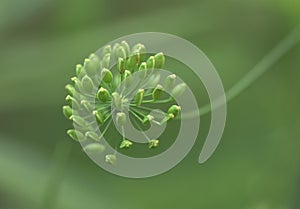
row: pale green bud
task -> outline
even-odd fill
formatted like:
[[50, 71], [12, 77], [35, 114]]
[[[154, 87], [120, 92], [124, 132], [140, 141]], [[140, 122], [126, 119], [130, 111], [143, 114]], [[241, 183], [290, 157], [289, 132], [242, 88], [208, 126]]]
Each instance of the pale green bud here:
[[71, 115], [72, 117], [73, 112], [71, 107], [69, 106], [63, 106], [63, 112], [66, 118], [70, 119]]
[[131, 147], [133, 143], [131, 141], [127, 140], [123, 140], [120, 145], [120, 147], [121, 149], [126, 148], [130, 148]]
[[80, 80], [76, 77], [72, 77], [71, 79], [72, 83], [76, 86], [81, 86]]
[[67, 84], [65, 87], [65, 88], [72, 97], [75, 93], [75, 87], [70, 84]]
[[155, 57], [154, 56], [150, 56], [147, 60], [146, 62], [147, 64], [147, 68], [150, 69], [154, 69], [155, 67]]
[[95, 116], [98, 123], [99, 124], [103, 124], [104, 122], [104, 118], [103, 114], [99, 111], [95, 111], [97, 110], [93, 111], [93, 115]]
[[165, 57], [163, 53], [161, 52], [159, 53], [154, 56], [155, 60], [155, 68], [160, 69], [164, 66], [165, 62]]
[[127, 79], [125, 81], [125, 85], [128, 86], [130, 86], [131, 85], [133, 81], [133, 77], [131, 76], [131, 72], [129, 70], [125, 70], [124, 75], [124, 79]]
[[88, 153], [93, 154], [98, 154], [102, 153], [105, 149], [105, 146], [101, 144], [97, 143], [92, 143], [90, 144], [89, 144], [85, 146], [84, 146], [83, 150]]
[[139, 52], [135, 52], [134, 54], [129, 57], [127, 63], [126, 61], [127, 65], [127, 69], [132, 70], [136, 68], [140, 61], [140, 54]]
[[155, 118], [151, 115], [146, 115], [143, 120], [143, 122], [144, 124], [153, 120]]
[[175, 85], [176, 75], [174, 74], [167, 76], [165, 80], [164, 87], [164, 88], [166, 91], [170, 91], [174, 86]]
[[139, 76], [142, 80], [143, 79], [146, 77], [147, 71], [147, 63], [146, 62], [142, 62], [139, 68], [139, 74], [140, 72]]
[[145, 93], [144, 89], [139, 89], [136, 95], [135, 94], [135, 99], [134, 99], [136, 106], [140, 106], [142, 102], [144, 95], [144, 91]]
[[115, 43], [113, 47], [112, 53], [115, 58], [117, 59], [118, 57], [118, 49], [120, 46], [120, 44], [119, 43]]
[[102, 57], [103, 57], [107, 54], [111, 54], [112, 49], [111, 46], [112, 45], [106, 45], [103, 49], [102, 53]]
[[168, 112], [167, 112], [170, 117], [173, 118], [177, 116], [180, 112], [181, 111], [181, 107], [177, 105], [172, 105], [168, 110]]
[[88, 92], [92, 92], [94, 87], [92, 79], [87, 75], [86, 75], [82, 78], [81, 82], [83, 89], [87, 91]]
[[104, 81], [106, 83], [111, 83], [113, 79], [113, 75], [110, 70], [106, 69], [107, 68], [103, 68], [101, 72], [101, 77], [103, 82]]
[[67, 133], [73, 140], [78, 141], [84, 140], [84, 135], [78, 131], [77, 131], [74, 129], [69, 129], [71, 130], [67, 130]]
[[129, 44], [125, 41], [123, 41], [122, 40], [121, 45], [124, 49], [126, 53], [126, 56], [129, 56], [130, 54], [130, 48]]
[[154, 148], [158, 147], [159, 144], [159, 140], [155, 139], [151, 140], [149, 142], [149, 148]]
[[152, 93], [152, 97], [154, 101], [155, 101], [160, 98], [160, 95], [161, 97], [163, 90], [163, 88], [159, 83], [155, 88]]
[[89, 131], [85, 133], [85, 137], [88, 138], [89, 138], [95, 141], [100, 141], [100, 136], [99, 138], [98, 134], [93, 131]]
[[110, 66], [111, 55], [109, 52], [107, 55], [106, 53], [103, 57], [102, 62], [102, 67], [105, 68], [109, 68]]
[[105, 156], [105, 161], [110, 164], [113, 165], [116, 163], [117, 159], [116, 155], [110, 154]]
[[73, 122], [82, 127], [86, 127], [87, 125], [86, 121], [82, 118], [81, 117], [76, 115], [73, 115], [69, 118], [73, 120]]
[[75, 106], [77, 108], [80, 106], [76, 99], [69, 95], [67, 95], [65, 99], [65, 100], [70, 106], [74, 107]]
[[124, 73], [126, 69], [126, 64], [125, 59], [121, 58], [119, 58], [118, 61], [118, 69], [120, 74], [124, 74]]
[[175, 98], [179, 97], [183, 94], [186, 89], [186, 84], [184, 83], [180, 83], [182, 84], [177, 84], [179, 85], [175, 86], [171, 93], [171, 97], [172, 96]]
[[140, 43], [136, 44], [134, 47], [133, 45], [132, 51], [134, 52], [138, 52], [140, 55], [142, 60], [145, 58], [146, 54], [146, 49], [144, 45]]
[[114, 77], [112, 85], [113, 85], [113, 89], [117, 89], [119, 87], [121, 83], [121, 75], [119, 74], [115, 74]]
[[105, 102], [109, 100], [110, 96], [109, 91], [106, 89], [102, 87], [98, 90], [97, 94], [97, 98], [101, 101], [105, 103]]
[[143, 44], [139, 43], [135, 44], [132, 48], [132, 51], [138, 51], [145, 50], [145, 46]]
[[103, 68], [101, 72], [102, 81], [104, 81], [106, 83], [111, 83], [113, 80], [113, 75], [111, 71], [109, 69]]
[[121, 58], [126, 59], [126, 53], [125, 49], [121, 46], [119, 46], [117, 50], [117, 58]]
[[94, 109], [92, 105], [93, 104], [91, 104], [87, 101], [86, 100], [82, 100], [81, 103], [81, 104], [85, 109], [86, 110], [89, 112], [90, 112]]
[[123, 112], [118, 112], [116, 115], [116, 123], [118, 126], [122, 126], [125, 125], [127, 119], [126, 118], [126, 114]]
[[79, 76], [83, 68], [84, 67], [80, 64], [77, 64], [76, 67], [76, 75]]
[[95, 75], [100, 68], [100, 62], [97, 56], [93, 54], [91, 56], [92, 59], [85, 59], [84, 64], [84, 68], [87, 74], [91, 76]]
[[122, 101], [120, 96], [117, 92], [113, 92], [112, 95], [112, 103], [117, 110], [121, 110], [122, 106]]

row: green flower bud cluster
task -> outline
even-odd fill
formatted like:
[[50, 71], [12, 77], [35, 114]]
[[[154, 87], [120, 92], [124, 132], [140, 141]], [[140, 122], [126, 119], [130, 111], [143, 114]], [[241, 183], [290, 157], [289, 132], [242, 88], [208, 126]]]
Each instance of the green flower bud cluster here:
[[[162, 69], [165, 64], [165, 57], [162, 52], [152, 55], [146, 54], [146, 48], [143, 44], [139, 43], [131, 47], [126, 41], [122, 41], [113, 45], [108, 45], [103, 48], [100, 56], [92, 54], [84, 60], [83, 64], [76, 65], [75, 70], [75, 76], [71, 78], [71, 83], [64, 86], [67, 92], [66, 101], [67, 105], [63, 105], [63, 113], [67, 119], [72, 120], [75, 125], [80, 128], [67, 130], [67, 134], [75, 141], [90, 140], [84, 148], [84, 151], [94, 154], [105, 152], [105, 146], [100, 142], [110, 126], [113, 117], [115, 117], [115, 125], [124, 130], [124, 126], [128, 121], [130, 114], [142, 127], [150, 122], [161, 124], [180, 115], [181, 108], [174, 104], [165, 112], [165, 117], [161, 122], [157, 121], [155, 117], [150, 114], [151, 110], [151, 104], [165, 103], [169, 103], [184, 93], [187, 86], [183, 83], [176, 85], [176, 74], [170, 75], [160, 84], [160, 74], [155, 74], [155, 69]], [[131, 102], [122, 93], [116, 91], [124, 81], [124, 88], [130, 87], [133, 83], [133, 78], [132, 74], [139, 71], [141, 81], [146, 81], [150, 83], [153, 89], [138, 89]], [[117, 142], [120, 149], [127, 149], [133, 146], [133, 142], [125, 138], [124, 133], [122, 133], [122, 139]], [[105, 161], [110, 164], [115, 164], [117, 159], [116, 155], [107, 153], [105, 157]], [[149, 149], [157, 148], [160, 140], [147, 138], [149, 142]], [[96, 124], [98, 128], [104, 129], [100, 136], [91, 125]], [[130, 104], [128, 113], [123, 111], [125, 102]], [[162, 98], [168, 94], [163, 93], [168, 91], [171, 97], [167, 99]], [[91, 117], [82, 116], [82, 111], [87, 115]], [[113, 106], [116, 112], [112, 112], [111, 106]], [[112, 66], [114, 62], [117, 66]], [[147, 103], [147, 107], [143, 106]]]

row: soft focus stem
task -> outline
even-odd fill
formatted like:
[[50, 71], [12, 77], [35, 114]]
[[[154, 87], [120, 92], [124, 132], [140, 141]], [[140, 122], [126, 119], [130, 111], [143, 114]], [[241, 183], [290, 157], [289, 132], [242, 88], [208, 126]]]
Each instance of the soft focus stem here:
[[[300, 25], [299, 25], [293, 30], [276, 46], [257, 64], [241, 79], [225, 93], [227, 102], [231, 101], [241, 93], [253, 83], [260, 77], [268, 70], [290, 50], [300, 42]], [[211, 112], [211, 104], [207, 104], [198, 110], [200, 110], [200, 115], [204, 115]], [[198, 117], [197, 111], [191, 111], [181, 116], [186, 119], [191, 118]], [[217, 108], [225, 104], [220, 100], [216, 99]]]

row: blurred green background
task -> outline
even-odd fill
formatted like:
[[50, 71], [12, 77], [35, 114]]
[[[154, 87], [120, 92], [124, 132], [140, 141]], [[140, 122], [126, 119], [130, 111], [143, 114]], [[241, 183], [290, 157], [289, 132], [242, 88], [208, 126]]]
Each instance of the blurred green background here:
[[[203, 165], [197, 164], [198, 156], [209, 125], [209, 115], [201, 118], [203, 129], [195, 146], [188, 156], [177, 166], [165, 174], [151, 178], [138, 180], [122, 178], [108, 173], [98, 167], [82, 152], [79, 144], [72, 142], [64, 132], [72, 125], [62, 116], [61, 109], [66, 93], [64, 87], [74, 73], [74, 66], [107, 42], [124, 35], [137, 32], [154, 31], [171, 33], [187, 39], [203, 50], [217, 68], [226, 89], [232, 86], [296, 25], [300, 24], [300, 4], [298, 0], [220, 0], [166, 1], [162, 0], [142, 1], [116, 1], [90, 0], [86, 1], [56, 0], [0, 0], [0, 174], [0, 208], [7, 209], [80, 209], [85, 208], [94, 209], [168, 209], [196, 208], [211, 209], [300, 209], [300, 203], [300, 126], [299, 113], [300, 101], [299, 88], [300, 44], [296, 46], [286, 55], [266, 74], [229, 104], [226, 129], [221, 143], [213, 157]], [[66, 157], [70, 150], [70, 158]]]

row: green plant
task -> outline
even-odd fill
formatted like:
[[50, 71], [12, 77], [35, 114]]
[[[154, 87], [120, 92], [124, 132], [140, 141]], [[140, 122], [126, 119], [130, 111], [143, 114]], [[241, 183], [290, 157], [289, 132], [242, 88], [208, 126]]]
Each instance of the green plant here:
[[[71, 78], [72, 84], [67, 84], [65, 88], [68, 92], [66, 99], [67, 105], [63, 106], [63, 112], [66, 117], [74, 122], [80, 128], [67, 130], [67, 134], [75, 141], [90, 140], [94, 142], [87, 145], [82, 149], [92, 152], [102, 152], [105, 148], [101, 141], [112, 122], [113, 116], [115, 121], [115, 125], [122, 129], [122, 136], [118, 146], [121, 149], [129, 149], [134, 143], [125, 137], [124, 130], [124, 126], [128, 121], [128, 115], [132, 118], [136, 128], [142, 131], [148, 127], [151, 122], [160, 125], [179, 116], [180, 115], [181, 107], [174, 103], [174, 98], [180, 97], [184, 92], [186, 88], [186, 83], [180, 83], [176, 84], [176, 75], [172, 74], [166, 77], [163, 82], [157, 69], [162, 69], [165, 63], [165, 57], [162, 52], [152, 55], [147, 53], [144, 45], [140, 43], [135, 45], [131, 48], [126, 41], [112, 45], [108, 45], [103, 48], [101, 58], [92, 53], [85, 61], [83, 65], [80, 64], [76, 65], [76, 76]], [[152, 109], [151, 105], [161, 104], [170, 103], [169, 108], [163, 113], [164, 117], [160, 119], [151, 114]], [[79, 112], [82, 111], [86, 114], [92, 114], [97, 123], [99, 129], [103, 129], [101, 136], [92, 128], [88, 128], [91, 122]], [[134, 89], [132, 87], [135, 83], [133, 75], [138, 72], [140, 86], [147, 84], [152, 87], [146, 89], [142, 88]], [[143, 132], [144, 136], [148, 143], [148, 148], [156, 148], [159, 144], [159, 140], [150, 138]], [[107, 162], [113, 164], [116, 160], [114, 154], [110, 154], [105, 156]], [[128, 95], [135, 90], [135, 94], [132, 99], [128, 99]], [[128, 112], [123, 111], [126, 104], [128, 107]], [[115, 60], [116, 67], [112, 64]], [[171, 94], [166, 94], [167, 90]]]

